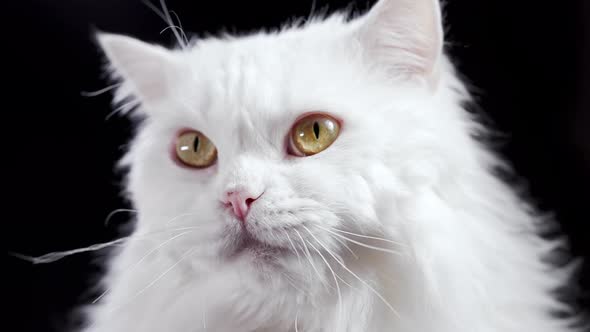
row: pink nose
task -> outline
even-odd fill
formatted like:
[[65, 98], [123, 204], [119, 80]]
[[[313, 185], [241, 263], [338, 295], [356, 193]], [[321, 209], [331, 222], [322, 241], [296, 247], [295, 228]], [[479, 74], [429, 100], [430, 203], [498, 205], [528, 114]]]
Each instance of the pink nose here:
[[231, 205], [233, 212], [238, 219], [244, 221], [252, 203], [259, 197], [255, 197], [247, 192], [243, 191], [231, 191], [226, 193], [226, 199], [225, 201], [227, 205]]

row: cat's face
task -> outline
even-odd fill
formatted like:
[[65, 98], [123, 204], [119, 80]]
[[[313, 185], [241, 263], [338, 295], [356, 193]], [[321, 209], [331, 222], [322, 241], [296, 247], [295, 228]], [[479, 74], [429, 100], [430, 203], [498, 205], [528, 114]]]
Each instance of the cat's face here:
[[[194, 259], [224, 264], [240, 261], [259, 263], [281, 272], [305, 275], [310, 266], [293, 263], [302, 260], [350, 256], [349, 247], [368, 240], [349, 233], [391, 237], [395, 230], [392, 196], [406, 185], [400, 178], [407, 148], [425, 140], [415, 126], [424, 126], [424, 114], [415, 110], [430, 108], [439, 70], [440, 39], [438, 6], [424, 6], [427, 0], [417, 1], [415, 23], [407, 17], [400, 18], [397, 9], [405, 0], [382, 1], [369, 15], [350, 23], [338, 18], [271, 35], [260, 35], [228, 40], [201, 40], [181, 50], [169, 51], [120, 36], [102, 35], [100, 40], [116, 72], [125, 81], [119, 92], [119, 99], [132, 95], [139, 100], [146, 119], [132, 145], [126, 160], [130, 166], [128, 189], [139, 212], [138, 232], [151, 232], [164, 229], [190, 230], [164, 250], [180, 254], [194, 249], [200, 254]], [[294, 140], [301, 123], [310, 120], [312, 133], [332, 136], [319, 153], [305, 156]], [[216, 155], [200, 156], [195, 134], [182, 144], [177, 144], [184, 134], [199, 133], [201, 145], [207, 138], [214, 147]], [[396, 29], [396, 20], [421, 27], [422, 33], [389, 35]], [[197, 167], [182, 162], [183, 150], [207, 161]], [[426, 27], [430, 24], [437, 27], [431, 32]]]

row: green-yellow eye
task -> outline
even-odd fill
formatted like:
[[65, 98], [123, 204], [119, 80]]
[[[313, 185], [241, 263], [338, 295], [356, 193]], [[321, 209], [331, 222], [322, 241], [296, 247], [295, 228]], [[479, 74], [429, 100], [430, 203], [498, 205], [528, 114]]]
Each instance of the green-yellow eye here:
[[215, 145], [203, 134], [197, 131], [185, 131], [178, 136], [175, 143], [175, 154], [178, 161], [186, 166], [196, 168], [205, 168], [214, 164], [217, 158], [217, 151]]
[[290, 136], [290, 148], [292, 153], [298, 156], [308, 156], [316, 154], [325, 150], [337, 139], [340, 131], [340, 126], [337, 120], [325, 114], [312, 114], [299, 120], [292, 129]]

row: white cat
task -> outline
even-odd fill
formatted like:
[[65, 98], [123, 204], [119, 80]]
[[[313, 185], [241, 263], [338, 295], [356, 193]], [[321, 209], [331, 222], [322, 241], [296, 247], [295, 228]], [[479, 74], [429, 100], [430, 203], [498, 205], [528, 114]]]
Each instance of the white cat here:
[[538, 237], [539, 226], [545, 222], [493, 173], [504, 164], [473, 137], [485, 131], [461, 105], [470, 98], [443, 51], [443, 32], [439, 2], [434, 0], [380, 0], [366, 15], [350, 20], [342, 13], [267, 33], [196, 40], [171, 50], [118, 35], [100, 34], [97, 39], [107, 55], [114, 78], [120, 81], [114, 102], [140, 106], [131, 113], [143, 119], [122, 165], [129, 167], [127, 190], [138, 212], [136, 232], [110, 264], [110, 271], [104, 280], [105, 296], [88, 310], [87, 332], [158, 331], [384, 331], [410, 332], [491, 331], [538, 332], [573, 331], [568, 320], [556, 318], [552, 313], [569, 309], [551, 295], [569, 279], [569, 271], [553, 268], [544, 259], [558, 244]]

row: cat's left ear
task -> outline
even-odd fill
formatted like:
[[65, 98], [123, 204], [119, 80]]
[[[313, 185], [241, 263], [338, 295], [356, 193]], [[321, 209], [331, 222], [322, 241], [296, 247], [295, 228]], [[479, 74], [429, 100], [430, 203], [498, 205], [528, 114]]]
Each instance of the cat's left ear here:
[[379, 0], [367, 14], [361, 18], [359, 27], [356, 32], [365, 53], [370, 61], [380, 66], [394, 76], [416, 77], [426, 80], [432, 87], [438, 80], [439, 68], [443, 50], [443, 30], [439, 0]]
[[130, 91], [123, 91], [131, 96], [124, 96], [138, 98], [140, 103], [146, 104], [147, 108], [152, 104], [165, 99], [170, 93], [173, 74], [179, 71], [177, 60], [172, 51], [157, 45], [152, 45], [127, 36], [104, 33], [98, 33], [97, 40], [107, 57], [110, 65], [111, 74], [117, 79], [122, 80], [124, 85]]

